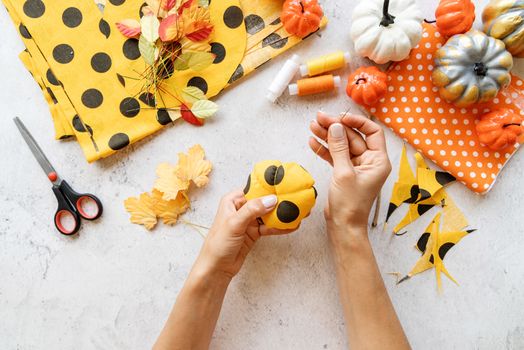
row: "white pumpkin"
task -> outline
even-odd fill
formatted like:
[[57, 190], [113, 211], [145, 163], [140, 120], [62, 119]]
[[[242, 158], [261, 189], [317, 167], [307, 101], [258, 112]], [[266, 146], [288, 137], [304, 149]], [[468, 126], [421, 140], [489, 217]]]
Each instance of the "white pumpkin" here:
[[415, 0], [361, 0], [355, 8], [352, 15], [351, 35], [356, 51], [360, 56], [367, 57], [379, 64], [381, 64], [391, 61], [399, 61], [408, 57], [411, 49], [417, 45], [421, 38], [423, 30], [422, 26], [423, 16], [417, 5]]

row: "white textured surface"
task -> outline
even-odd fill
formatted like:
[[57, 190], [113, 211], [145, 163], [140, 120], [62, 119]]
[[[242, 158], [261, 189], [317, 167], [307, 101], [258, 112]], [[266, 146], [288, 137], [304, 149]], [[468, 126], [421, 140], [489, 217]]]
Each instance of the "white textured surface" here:
[[[304, 222], [300, 231], [290, 236], [261, 239], [229, 290], [212, 346], [216, 349], [342, 349], [346, 347], [344, 323], [337, 296], [334, 272], [326, 242], [322, 211], [331, 170], [311, 153], [307, 147], [308, 123], [319, 109], [335, 113], [346, 110], [350, 104], [344, 93], [308, 98], [283, 98], [274, 106], [264, 99], [266, 87], [290, 53], [286, 53], [219, 97], [220, 111], [214, 121], [200, 129], [179, 123], [107, 159], [88, 166], [76, 142], [54, 142], [50, 115], [38, 88], [16, 56], [23, 47], [4, 9], [0, 13], [0, 64], [2, 117], [0, 121], [1, 176], [0, 189], [0, 349], [145, 349], [153, 343], [202, 244], [202, 238], [190, 228], [182, 225], [171, 227], [161, 225], [150, 234], [139, 226], [130, 224], [122, 203], [125, 198], [150, 189], [155, 178], [154, 169], [162, 161], [176, 162], [176, 153], [200, 142], [215, 165], [210, 186], [193, 194], [193, 207], [186, 219], [205, 225], [210, 225], [220, 196], [227, 191], [242, 186], [254, 162], [268, 158], [297, 161], [309, 169], [317, 181], [320, 197], [313, 214]], [[446, 256], [446, 267], [461, 284], [459, 288], [444, 277], [442, 295], [437, 294], [434, 272], [426, 272], [398, 286], [386, 272], [395, 271], [408, 272], [419, 256], [412, 246], [432, 216], [427, 214], [403, 237], [393, 238], [379, 230], [369, 232], [389, 292], [414, 349], [524, 349], [524, 283], [522, 210], [524, 154], [521, 150], [511, 161], [490, 193], [483, 197], [475, 195], [460, 184], [451, 185], [449, 191], [478, 231], [467, 237]], [[104, 218], [94, 223], [84, 222], [79, 236], [71, 240], [56, 233], [52, 223], [56, 203], [49, 184], [10, 119], [21, 116], [61, 174], [79, 191], [91, 191], [100, 196], [105, 206]], [[320, 39], [316, 37], [292, 51], [307, 57], [349, 47], [348, 20], [353, 4], [340, 0], [323, 2], [330, 23]], [[396, 169], [401, 147], [400, 139], [387, 131], [389, 153]], [[427, 17], [431, 18], [437, 1], [421, 1]], [[382, 208], [386, 207], [394, 176], [385, 185]]]

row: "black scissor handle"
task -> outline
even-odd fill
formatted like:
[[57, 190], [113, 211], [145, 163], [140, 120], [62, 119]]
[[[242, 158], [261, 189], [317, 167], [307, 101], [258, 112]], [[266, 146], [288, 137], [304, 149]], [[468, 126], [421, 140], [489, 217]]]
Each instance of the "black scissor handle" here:
[[71, 187], [66, 181], [62, 180], [59, 187], [63, 194], [69, 199], [70, 203], [74, 206], [80, 217], [87, 220], [93, 220], [97, 219], [101, 216], [103, 211], [103, 207], [101, 201], [95, 196], [91, 194], [81, 194], [74, 191]]
[[76, 210], [71, 205], [62, 192], [58, 186], [53, 186], [52, 188], [58, 202], [58, 207], [54, 217], [54, 222], [56, 227], [59, 232], [65, 235], [73, 235], [79, 230], [80, 226], [80, 217]]

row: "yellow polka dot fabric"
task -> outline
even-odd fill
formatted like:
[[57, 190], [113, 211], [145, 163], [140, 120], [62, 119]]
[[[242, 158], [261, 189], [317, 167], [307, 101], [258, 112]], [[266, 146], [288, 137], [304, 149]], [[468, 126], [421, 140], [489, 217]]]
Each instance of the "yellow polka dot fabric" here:
[[432, 82], [431, 77], [434, 63], [433, 56], [434, 52], [445, 43], [445, 38], [441, 37], [434, 25], [425, 24], [423, 38], [407, 59], [392, 65], [388, 73], [388, 90], [385, 96], [380, 102], [369, 109], [370, 113], [379, 119], [426, 157], [451, 174], [459, 181], [475, 192], [484, 194], [491, 189], [503, 167], [520, 146], [519, 142], [500, 151], [491, 150], [479, 142], [475, 129], [478, 117], [484, 113], [500, 108], [508, 108], [524, 116], [524, 111], [519, 107], [524, 99], [523, 81], [519, 77], [513, 76], [509, 87], [499, 92], [496, 98], [487, 103], [477, 104], [467, 108], [459, 108], [443, 100]]
[[273, 57], [302, 41], [285, 33], [279, 21], [279, 16], [281, 4], [270, 0], [248, 1], [232, 0], [210, 1], [211, 20], [214, 26], [211, 50], [216, 56], [213, 65], [202, 71], [166, 71], [166, 78], [160, 85], [161, 92], [154, 95], [144, 89], [143, 75], [147, 67], [140, 55], [137, 39], [127, 39], [117, 31], [115, 23], [128, 18], [138, 19], [141, 15], [142, 1], [122, 0], [108, 0], [102, 12], [93, 0], [2, 0], [17, 28], [27, 49], [20, 54], [20, 58], [39, 85], [49, 105], [55, 128], [56, 139], [75, 136], [89, 162], [105, 157], [155, 132], [172, 121], [169, 110], [180, 106], [180, 91], [187, 86], [197, 86], [210, 98]]

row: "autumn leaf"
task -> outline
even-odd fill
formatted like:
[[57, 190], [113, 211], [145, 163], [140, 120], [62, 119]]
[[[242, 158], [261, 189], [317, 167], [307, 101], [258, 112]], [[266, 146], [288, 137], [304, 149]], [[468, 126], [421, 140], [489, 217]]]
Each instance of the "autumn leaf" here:
[[176, 199], [167, 201], [163, 199], [163, 193], [157, 190], [153, 190], [152, 194], [155, 201], [154, 211], [158, 217], [162, 219], [163, 223], [169, 225], [173, 225], [177, 223], [178, 217], [182, 214], [186, 212], [190, 205], [190, 203], [186, 193], [184, 191], [180, 191]]
[[140, 21], [141, 28], [141, 32], [142, 36], [146, 38], [150, 43], [155, 43], [159, 36], [159, 27], [160, 23], [158, 19], [155, 15], [148, 15], [142, 17]]
[[160, 39], [164, 42], [168, 42], [180, 39], [182, 36], [182, 32], [183, 26], [181, 23], [182, 20], [178, 14], [174, 14], [166, 17], [160, 22], [159, 31]]
[[191, 8], [195, 2], [194, 0], [188, 0], [181, 4], [181, 5], [178, 9], [178, 13], [181, 14], [185, 11], [184, 10]]
[[203, 21], [195, 21], [185, 28], [186, 36], [188, 39], [194, 42], [199, 42], [204, 41], [209, 38], [212, 32], [214, 27], [210, 23]]
[[197, 126], [201, 126], [204, 124], [202, 120], [198, 119], [185, 104], [181, 104], [181, 117], [187, 122], [193, 125]]
[[121, 21], [116, 23], [117, 28], [125, 37], [130, 38], [138, 38], [141, 32], [141, 27], [140, 23], [136, 20], [132, 19], [125, 19]]
[[198, 187], [205, 186], [209, 181], [208, 175], [212, 169], [212, 165], [210, 161], [205, 159], [205, 153], [202, 147], [197, 144], [189, 149], [188, 154], [179, 153], [179, 160], [177, 170], [177, 176], [184, 181], [192, 181]]
[[139, 41], [138, 47], [142, 57], [147, 64], [152, 65], [154, 65], [153, 64], [155, 60], [155, 56], [156, 46], [145, 38], [145, 36], [141, 35]]
[[189, 180], [182, 179], [177, 176], [178, 168], [177, 166], [174, 166], [167, 163], [161, 163], [157, 168], [156, 172], [158, 177], [154, 185], [154, 189], [163, 192], [162, 198], [165, 200], [175, 200], [177, 197], [180, 191], [184, 191], [188, 189], [189, 185]]
[[128, 198], [124, 201], [124, 205], [126, 209], [131, 215], [130, 220], [132, 223], [144, 225], [144, 226], [148, 231], [154, 228], [157, 222], [157, 218], [154, 209], [155, 200], [147, 193], [142, 193], [139, 198], [133, 197]]
[[200, 89], [196, 87], [192, 86], [188, 86], [183, 89], [181, 93], [181, 96], [184, 101], [188, 103], [194, 103], [199, 100], [205, 100], [206, 98], [204, 92]]
[[203, 119], [210, 117], [216, 113], [218, 109], [218, 105], [213, 102], [208, 100], [203, 99], [195, 102], [194, 103], [191, 108], [191, 112], [197, 117]]
[[188, 56], [188, 66], [195, 71], [199, 71], [203, 70], [211, 65], [215, 59], [215, 54], [207, 52], [187, 52]]
[[179, 41], [183, 53], [191, 51], [208, 52], [212, 51], [211, 50], [211, 46], [207, 41], [203, 41], [197, 42], [190, 40], [186, 37], [182, 37]]

